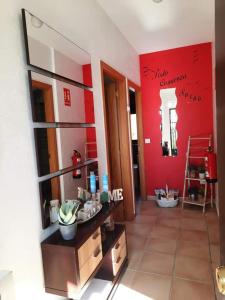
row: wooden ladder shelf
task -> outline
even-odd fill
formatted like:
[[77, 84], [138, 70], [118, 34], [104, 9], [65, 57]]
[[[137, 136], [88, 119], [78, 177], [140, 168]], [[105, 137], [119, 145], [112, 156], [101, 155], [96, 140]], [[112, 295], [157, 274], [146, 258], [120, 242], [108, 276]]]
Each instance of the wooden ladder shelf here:
[[[211, 196], [211, 200], [207, 199], [207, 192], [208, 184], [206, 179], [202, 179], [195, 177], [194, 178], [190, 176], [190, 171], [189, 173], [191, 161], [196, 161], [196, 164], [200, 163], [204, 164], [205, 160], [205, 152], [212, 144], [212, 136], [202, 137], [195, 137], [189, 136], [188, 140], [188, 144], [186, 156], [186, 160], [184, 180], [184, 184], [182, 202], [182, 208], [184, 208], [184, 203], [188, 204], [200, 206], [203, 208], [203, 214], [205, 211], [205, 206], [210, 203], [213, 207], [212, 198]], [[199, 182], [199, 183], [204, 189], [204, 196], [200, 198], [196, 199], [192, 199], [188, 194], [187, 196], [188, 190], [191, 186], [191, 182], [195, 182]]]

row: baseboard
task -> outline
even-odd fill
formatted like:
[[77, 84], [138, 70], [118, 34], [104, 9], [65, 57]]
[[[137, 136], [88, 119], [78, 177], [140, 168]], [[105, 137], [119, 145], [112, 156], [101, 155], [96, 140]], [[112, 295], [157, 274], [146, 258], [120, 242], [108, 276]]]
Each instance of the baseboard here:
[[155, 201], [156, 200], [156, 196], [152, 195], [147, 195], [147, 200], [150, 201], [148, 200], [152, 201]]

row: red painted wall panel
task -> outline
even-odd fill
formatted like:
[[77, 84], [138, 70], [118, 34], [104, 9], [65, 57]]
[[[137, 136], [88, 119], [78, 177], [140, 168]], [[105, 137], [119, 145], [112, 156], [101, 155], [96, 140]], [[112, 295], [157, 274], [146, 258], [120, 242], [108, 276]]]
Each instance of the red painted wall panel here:
[[[172, 188], [177, 188], [182, 192], [183, 186], [185, 163], [188, 138], [189, 135], [209, 134], [213, 134], [213, 115], [212, 92], [212, 66], [211, 43], [206, 43], [147, 54], [140, 55], [140, 65], [142, 96], [143, 121], [144, 137], [150, 137], [151, 143], [144, 146], [147, 195], [153, 195], [156, 187], [163, 187], [167, 184]], [[161, 88], [176, 88], [178, 121], [177, 123], [178, 139], [177, 143], [178, 153], [178, 157], [163, 157], [161, 147], [161, 133], [160, 129], [161, 117], [159, 113], [161, 102], [159, 93]]]
[[[94, 106], [93, 97], [93, 93], [87, 90], [84, 90], [85, 110], [85, 119], [86, 123], [95, 123]], [[96, 132], [95, 128], [87, 128], [86, 131], [87, 138], [87, 142], [92, 142], [96, 144], [94, 145], [89, 145], [88, 148], [89, 151], [88, 156], [90, 158], [96, 158], [97, 156], [96, 136]], [[91, 86], [92, 86], [91, 64], [86, 64], [88, 65], [83, 65], [83, 76], [84, 84]]]

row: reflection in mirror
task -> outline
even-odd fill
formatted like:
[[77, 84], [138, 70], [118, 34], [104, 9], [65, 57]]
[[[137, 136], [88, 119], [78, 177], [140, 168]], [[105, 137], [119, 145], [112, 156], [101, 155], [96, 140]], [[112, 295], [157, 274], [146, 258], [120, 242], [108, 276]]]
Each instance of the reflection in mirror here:
[[29, 71], [30, 90], [33, 119], [34, 122], [54, 122], [77, 123], [95, 123], [94, 115], [93, 94], [91, 91], [79, 88], [79, 87], [48, 77], [36, 72]]
[[91, 78], [85, 78], [85, 68], [90, 68], [91, 64], [91, 59], [89, 54], [67, 38], [52, 28], [47, 24], [27, 11], [23, 10], [25, 37], [27, 44], [27, 50], [28, 64], [32, 65], [50, 72], [83, 84], [88, 86], [92, 86]]
[[[96, 139], [95, 128], [34, 128], [35, 135], [36, 147], [38, 170], [38, 175], [41, 176], [78, 164], [78, 163], [82, 163], [88, 160], [97, 158], [97, 148]], [[78, 153], [73, 153], [75, 149]]]
[[78, 187], [86, 188], [88, 191], [89, 187], [89, 178], [90, 172], [94, 172], [97, 178], [96, 185], [99, 190], [98, 177], [98, 166], [97, 162], [94, 163], [89, 165], [85, 167], [81, 168], [81, 178], [77, 179], [74, 179], [73, 172], [71, 172], [43, 181], [39, 183], [40, 191], [40, 200], [42, 216], [42, 227], [46, 228], [57, 221], [57, 212], [58, 206], [61, 201], [71, 199], [77, 199], [78, 193]]
[[161, 124], [162, 140], [161, 144], [162, 148], [162, 155], [165, 156], [177, 156], [177, 139], [178, 135], [177, 133], [176, 126], [178, 118], [176, 113], [177, 99], [175, 91], [177, 89], [173, 88], [168, 88], [170, 89], [161, 89], [160, 91], [161, 103], [160, 111], [162, 122]]

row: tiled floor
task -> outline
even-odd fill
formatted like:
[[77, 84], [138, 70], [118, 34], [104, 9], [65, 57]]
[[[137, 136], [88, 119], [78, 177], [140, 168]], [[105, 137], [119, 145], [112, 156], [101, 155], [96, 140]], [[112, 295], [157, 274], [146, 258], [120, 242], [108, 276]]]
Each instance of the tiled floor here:
[[164, 209], [157, 207], [154, 201], [145, 201], [137, 205], [137, 215], [134, 221], [126, 223], [129, 255], [129, 264], [114, 295], [113, 300], [127, 299], [132, 300], [210, 300], [220, 299], [215, 283], [214, 272], [215, 274], [215, 267], [219, 265], [219, 227], [217, 215], [214, 209], [208, 208], [205, 214], [197, 207], [188, 207], [183, 210], [180, 208], [171, 208]]

